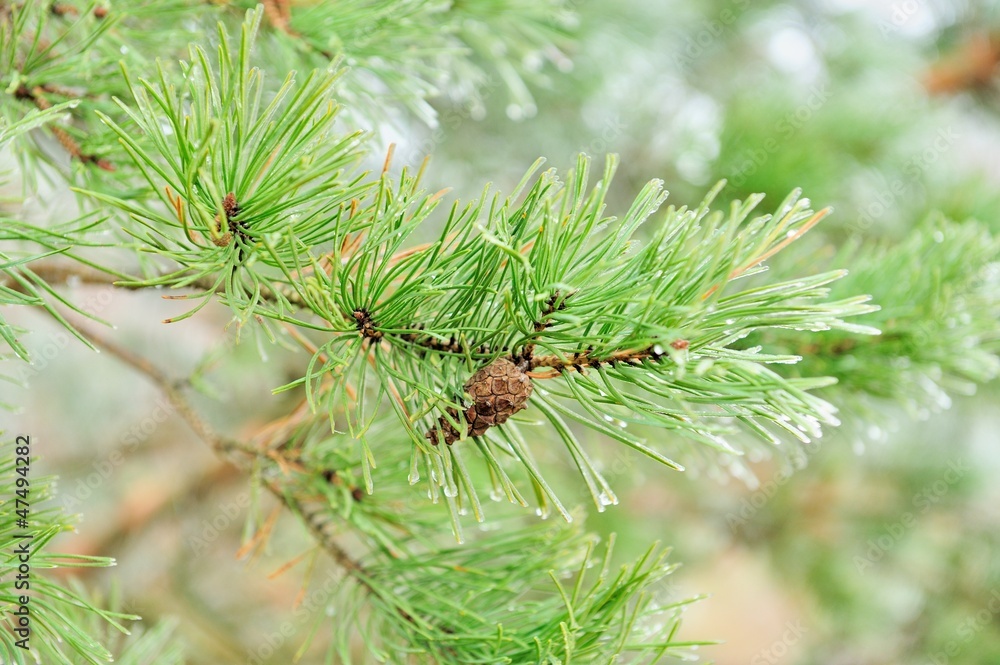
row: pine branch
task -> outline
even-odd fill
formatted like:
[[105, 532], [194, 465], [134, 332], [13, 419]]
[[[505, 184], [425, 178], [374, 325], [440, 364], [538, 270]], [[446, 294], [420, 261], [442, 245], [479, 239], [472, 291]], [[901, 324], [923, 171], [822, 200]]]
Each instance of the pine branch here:
[[[392, 580], [393, 592], [378, 596], [376, 615], [367, 620], [363, 608], [352, 602], [348, 589], [341, 596], [351, 609], [350, 620], [334, 624], [339, 656], [349, 664], [348, 647], [351, 637], [359, 634], [369, 647], [390, 654], [390, 658], [403, 659], [417, 647], [421, 663], [486, 662], [610, 662], [627, 654], [636, 662], [655, 663], [664, 655], [683, 657], [688, 647], [706, 643], [675, 640], [680, 610], [692, 600], [670, 602], [656, 586], [673, 570], [653, 548], [615, 574], [610, 568], [612, 542], [601, 556], [594, 556], [595, 542], [570, 525], [554, 528], [541, 526], [491, 536], [460, 548], [443, 550], [408, 559], [382, 559], [371, 569], [377, 579]], [[403, 608], [408, 615], [417, 607], [433, 609], [427, 614], [409, 622], [387, 608]], [[505, 583], [500, 587], [491, 582], [500, 577]]]
[[[107, 141], [91, 136], [94, 129], [85, 119], [92, 110], [101, 106], [101, 84], [96, 82], [111, 72], [114, 65], [110, 50], [101, 51], [99, 45], [105, 44], [109, 33], [117, 23], [117, 18], [107, 18], [107, 12], [93, 2], [82, 7], [67, 3], [46, 2], [12, 3], [0, 18], [0, 81], [14, 103], [0, 105], [4, 117], [11, 122], [24, 115], [26, 105], [45, 111], [54, 105], [49, 96], [61, 98], [60, 109], [72, 109], [73, 123], [48, 123], [47, 129], [71, 159], [84, 164], [92, 164], [105, 171], [115, 171], [114, 163], [102, 150]], [[35, 154], [45, 155], [44, 150]]]
[[[494, 477], [505, 477], [496, 455], [514, 457], [524, 469], [545, 510], [549, 503], [568, 516], [533, 462], [515, 413], [532, 406], [551, 424], [578, 465], [599, 510], [615, 496], [573, 434], [567, 420], [576, 421], [665, 465], [680, 469], [662, 445], [647, 444], [644, 429], [666, 429], [728, 454], [740, 452], [729, 437], [742, 431], [777, 444], [776, 429], [808, 442], [824, 423], [836, 423], [833, 406], [808, 392], [829, 384], [826, 378], [786, 378], [766, 366], [799, 359], [740, 348], [736, 342], [755, 331], [777, 328], [874, 332], [843, 319], [874, 311], [862, 295], [829, 302], [826, 285], [844, 276], [842, 270], [728, 294], [729, 284], [764, 271], [762, 264], [814, 226], [826, 212], [814, 213], [794, 194], [779, 205], [776, 214], [748, 219], [761, 198], [731, 204], [727, 215], [709, 210], [718, 186], [696, 210], [668, 208], [649, 242], [636, 252], [635, 235], [665, 200], [661, 183], [651, 181], [620, 220], [605, 215], [604, 201], [616, 164], [610, 159], [598, 184], [588, 191], [590, 163], [583, 157], [563, 185], [552, 171], [535, 178], [535, 166], [510, 197], [484, 196], [467, 206], [452, 205], [436, 242], [412, 244], [410, 238], [434, 219], [441, 197], [420, 191], [422, 170], [393, 177], [386, 166], [379, 178], [347, 175], [360, 155], [356, 135], [337, 131], [331, 93], [336, 74], [314, 71], [299, 85], [289, 76], [266, 107], [261, 107], [262, 78], [249, 59], [263, 11], [249, 13], [236, 46], [221, 29], [217, 66], [197, 47], [177, 78], [161, 65], [156, 82], [127, 79], [133, 105], [118, 104], [137, 132], [102, 114], [159, 200], [148, 202], [91, 190], [94, 200], [118, 207], [137, 223], [134, 247], [178, 265], [176, 270], [123, 282], [129, 286], [200, 287], [200, 304], [174, 322], [195, 312], [219, 294], [241, 321], [257, 315], [325, 334], [302, 379], [281, 389], [304, 385], [309, 402], [360, 441], [366, 465], [376, 463], [365, 432], [384, 407], [392, 408], [412, 443], [412, 455], [447, 478], [446, 487], [479, 504], [455, 447], [437, 451], [434, 443], [482, 438], [476, 452]], [[505, 394], [466, 398], [465, 389], [483, 367], [496, 367], [502, 357], [519, 368]]]
[[[604, 657], [623, 650], [651, 654], [650, 663], [666, 653], [673, 653], [703, 642], [683, 642], [672, 639], [683, 603], [649, 605], [653, 598], [636, 592], [653, 587], [674, 569], [660, 559], [649, 560], [652, 550], [608, 584], [607, 566], [611, 556], [610, 544], [604, 558], [604, 571], [587, 591], [582, 585], [594, 542], [572, 527], [518, 530], [455, 550], [440, 550], [431, 555], [385, 556], [385, 550], [374, 550], [370, 563], [353, 558], [335, 539], [329, 503], [301, 499], [301, 488], [265, 479], [262, 483], [290, 511], [300, 516], [312, 535], [366, 596], [366, 602], [377, 614], [385, 633], [367, 625], [363, 629], [372, 647], [382, 641], [392, 646], [394, 634], [426, 649], [425, 663], [474, 662], [488, 651], [492, 660], [502, 656], [519, 663], [517, 653], [559, 654], [564, 657]], [[233, 442], [213, 432], [199, 417], [173, 380], [145, 359], [88, 330], [95, 344], [151, 379], [165, 394], [190, 427], [217, 452], [226, 455], [232, 452], [261, 457], [261, 450]], [[549, 600], [532, 608], [532, 612], [490, 617], [497, 607], [506, 607], [523, 596], [533, 596], [547, 587]], [[555, 558], [539, 560], [529, 570], [507, 568], [524, 546], [543, 548]], [[491, 589], [482, 585], [490, 578], [483, 566], [518, 572], [519, 581]], [[560, 589], [558, 580], [578, 565], [576, 587], [572, 594]], [[652, 634], [665, 636], [651, 641], [632, 639], [634, 632], [649, 633], [649, 622], [666, 622]], [[474, 593], [461, 606], [445, 601], [463, 587]], [[477, 571], [463, 580], [452, 573], [442, 589], [440, 571], [446, 568], [455, 571]], [[505, 637], [498, 641], [487, 638], [502, 624]], [[432, 611], [423, 598], [435, 596], [440, 601]], [[362, 528], [356, 518], [343, 521], [352, 528]], [[398, 591], [401, 580], [408, 590], [404, 595]], [[555, 548], [552, 537], [563, 541]], [[342, 633], [339, 649], [346, 648]], [[567, 641], [567, 629], [576, 636]], [[588, 551], [581, 561], [582, 548]]]
[[[130, 291], [139, 291], [153, 288], [155, 284], [146, 284], [135, 281], [127, 275], [108, 272], [83, 264], [51, 260], [44, 258], [20, 259], [25, 264], [30, 262], [30, 272], [33, 279], [48, 285], [82, 284], [114, 287]], [[271, 302], [286, 301], [293, 305], [301, 306], [303, 304], [296, 293], [286, 290], [281, 293], [280, 299], [269, 290], [261, 287], [260, 300]], [[186, 288], [198, 291], [204, 291], [216, 286], [215, 282], [207, 278], [202, 278], [185, 285]], [[0, 282], [0, 286], [19, 292], [24, 288], [21, 283], [13, 278], [5, 276]], [[223, 291], [217, 291], [218, 296], [224, 295]]]
[[[337, 74], [314, 72], [299, 86], [290, 75], [268, 106], [261, 108], [262, 78], [259, 70], [251, 69], [248, 58], [262, 13], [258, 11], [245, 22], [238, 48], [234, 53], [223, 30], [217, 74], [210, 66], [207, 53], [195, 47], [186, 74], [176, 86], [167, 83], [167, 72], [161, 67], [156, 84], [140, 79], [129, 86], [137, 111], [121, 104], [121, 108], [142, 132], [138, 137], [107, 115], [100, 115], [116, 134], [160, 201], [160, 210], [104, 193], [88, 192], [96, 199], [123, 209], [146, 229], [133, 232], [154, 252], [181, 265], [177, 272], [137, 282], [142, 285], [184, 286], [211, 277], [214, 287], [203, 293], [204, 299], [222, 287], [233, 310], [244, 318], [255, 311], [281, 319], [291, 304], [279, 299], [276, 307], [258, 307], [264, 292], [280, 295], [280, 274], [265, 275], [271, 258], [258, 247], [270, 238], [295, 237], [295, 242], [281, 244], [278, 253], [284, 266], [301, 261], [301, 244], [308, 246], [325, 243], [333, 233], [319, 232], [318, 217], [343, 208], [362, 191], [357, 178], [347, 178], [343, 170], [358, 158], [358, 134], [333, 135], [336, 110], [330, 94]], [[164, 115], [171, 129], [166, 135], [160, 124]], [[264, 264], [253, 271], [246, 270], [254, 263]], [[321, 192], [334, 192], [337, 196], [321, 196]]]
[[[491, 446], [521, 459], [537, 483], [538, 479], [521, 444], [493, 428], [502, 410], [505, 429], [519, 435], [508, 408], [466, 401], [456, 383], [468, 385], [476, 371], [503, 358], [523, 367], [533, 381], [552, 377], [529, 400], [560, 431], [601, 506], [612, 493], [566, 427], [564, 416], [579, 421], [670, 466], [680, 466], [629, 431], [607, 425], [608, 420], [672, 429], [723, 451], [736, 452], [724, 438], [723, 419], [735, 419], [769, 443], [777, 438], [760, 423], [770, 423], [801, 439], [818, 434], [820, 422], [835, 422], [832, 405], [805, 392], [829, 383], [824, 379], [784, 379], [763, 364], [794, 362], [798, 359], [730, 348], [753, 330], [777, 327], [840, 328], [871, 334], [872, 328], [845, 323], [842, 318], [872, 311], [864, 296], [824, 303], [825, 285], [844, 276], [838, 271], [726, 295], [725, 284], [762, 271], [757, 265], [802, 235], [821, 218], [790, 197], [774, 216], [743, 222], [757, 201], [733, 205], [728, 222], [720, 214], [709, 215], [708, 200], [697, 211], [669, 210], [655, 241], [636, 256], [629, 253], [629, 238], [663, 200], [652, 183], [621, 222], [602, 217], [602, 198], [611, 178], [611, 164], [597, 190], [584, 192], [588, 164], [582, 160], [579, 172], [567, 178], [574, 188], [564, 191], [549, 173], [536, 181], [518, 203], [514, 198], [453, 208], [437, 241], [406, 252], [404, 242], [434, 210], [434, 198], [419, 196], [416, 178], [403, 174], [400, 185], [390, 186], [385, 177], [373, 199], [359, 204], [351, 218], [382, 221], [361, 227], [350, 255], [314, 268], [305, 284], [293, 285], [316, 315], [331, 324], [333, 338], [322, 346], [303, 382], [313, 403], [346, 422], [347, 430], [365, 440], [366, 423], [378, 406], [367, 404], [363, 390], [357, 399], [343, 400], [344, 385], [362, 386], [371, 378], [404, 398], [390, 402], [413, 441], [415, 456], [434, 455], [423, 441], [454, 443], [465, 435], [484, 436]], [[421, 432], [415, 423], [436, 406], [444, 412]], [[337, 246], [346, 244], [354, 229], [346, 228]], [[559, 501], [547, 490], [542, 493], [557, 506]], [[566, 402], [582, 405], [582, 412], [571, 409]]]
[[957, 223], [941, 218], [933, 218], [915, 228], [904, 241], [891, 245], [846, 248], [834, 260], [853, 267], [850, 274], [835, 287], [841, 295], [859, 290], [872, 293], [882, 309], [868, 320], [883, 331], [879, 337], [859, 336], [848, 331], [831, 331], [806, 338], [790, 331], [770, 332], [762, 339], [781, 348], [793, 349], [804, 358], [797, 371], [822, 373], [838, 378], [837, 392], [841, 399], [866, 396], [897, 402], [913, 410], [948, 407], [952, 401], [948, 393], [968, 394], [1000, 374], [1000, 340], [995, 323], [1000, 315], [1000, 285], [995, 267], [1000, 256], [1000, 239], [976, 221]]
[[[58, 319], [60, 318], [47, 297], [52, 292], [44, 280], [39, 280], [30, 267], [48, 261], [50, 256], [60, 253], [65, 250], [49, 243], [41, 242], [45, 250], [41, 253], [8, 250], [0, 251], [0, 304], [15, 305], [41, 306]], [[0, 147], [5, 147], [13, 140], [37, 128], [46, 126], [59, 119], [71, 105], [67, 103], [33, 111], [14, 122], [0, 129]], [[0, 315], [0, 335], [19, 359], [28, 360], [28, 351], [18, 339], [19, 332]], [[1, 240], [21, 239], [22, 235], [16, 229], [21, 225], [1, 214], [0, 219], [3, 223], [0, 235]], [[30, 232], [26, 235], [35, 240], [35, 234]]]

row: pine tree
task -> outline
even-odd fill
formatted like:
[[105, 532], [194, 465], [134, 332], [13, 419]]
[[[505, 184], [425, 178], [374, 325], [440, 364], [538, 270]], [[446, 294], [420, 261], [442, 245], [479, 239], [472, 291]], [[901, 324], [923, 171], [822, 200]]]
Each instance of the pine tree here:
[[[794, 191], [762, 211], [762, 194], [723, 202], [725, 182], [712, 187], [695, 207], [668, 205], [663, 182], [650, 180], [622, 210], [608, 203], [618, 159], [596, 163], [585, 154], [564, 174], [534, 163], [510, 193], [488, 187], [469, 203], [422, 189], [432, 163], [405, 164], [375, 151], [376, 133], [403, 112], [434, 124], [429, 98], [443, 91], [474, 109], [485, 87], [501, 81], [513, 109], [529, 113], [541, 75], [524, 62], [541, 53], [558, 68], [565, 64], [571, 8], [558, 0], [447, 3], [398, 0], [339, 2], [144, 0], [136, 3], [34, 2], [0, 4], [3, 139], [26, 193], [73, 195], [81, 213], [73, 219], [31, 220], [14, 207], [2, 219], [2, 303], [42, 310], [79, 341], [124, 363], [156, 384], [195, 437], [245, 473], [254, 498], [243, 536], [246, 552], [264, 549], [273, 532], [268, 500], [296, 519], [342, 575], [300, 650], [329, 662], [478, 663], [660, 662], [664, 657], [688, 657], [699, 642], [678, 637], [682, 609], [695, 598], [667, 598], [662, 584], [675, 567], [659, 544], [620, 569], [612, 565], [613, 546], [585, 530], [585, 509], [561, 501], [550, 459], [570, 459], [597, 512], [619, 503], [594, 440], [681, 472], [688, 463], [740, 472], [740, 456], [767, 453], [794, 465], [825, 428], [839, 425], [838, 405], [861, 423], [859, 397], [872, 396], [918, 406], [997, 376], [998, 240], [981, 225], [932, 218], [901, 244], [825, 249], [798, 241], [830, 214]], [[181, 337], [187, 319], [207, 307], [227, 307], [233, 321], [218, 352], [223, 357], [250, 343], [300, 352], [300, 373], [273, 392], [289, 408], [249, 438], [202, 406], [220, 391], [209, 379], [212, 357], [186, 377], [102, 330], [100, 314], [64, 295], [70, 283], [107, 285], [191, 303], [167, 322]], [[122, 640], [134, 616], [80, 588], [61, 587], [43, 573], [47, 567], [111, 565], [111, 559], [36, 554], [34, 648], [41, 662], [182, 662], [168, 623]], [[0, 465], [4, 493], [2, 604], [17, 605], [13, 582], [15, 453], [5, 449]], [[30, 532], [37, 552], [73, 522], [64, 512], [35, 508]], [[0, 330], [13, 358], [5, 373], [16, 384], [30, 359], [21, 328], [0, 318]], [[4, 662], [33, 662], [4, 629]], [[45, 506], [50, 483], [32, 479], [33, 501]]]

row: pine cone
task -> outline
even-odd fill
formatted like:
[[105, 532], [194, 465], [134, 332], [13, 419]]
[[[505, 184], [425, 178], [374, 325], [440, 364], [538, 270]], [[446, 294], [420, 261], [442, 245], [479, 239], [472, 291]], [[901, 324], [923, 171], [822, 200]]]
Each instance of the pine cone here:
[[[507, 358], [499, 358], [490, 364], [479, 369], [464, 385], [464, 390], [473, 398], [473, 404], [466, 409], [465, 414], [469, 436], [482, 436], [490, 427], [503, 424], [513, 414], [525, 408], [533, 388], [530, 378], [516, 365]], [[447, 445], [451, 445], [462, 436], [446, 418], [440, 417], [439, 426], [426, 434], [432, 443], [437, 444], [439, 428]], [[450, 415], [457, 420], [457, 413], [451, 410]]]
[[466, 413], [466, 418], [470, 425], [470, 435], [480, 436], [491, 426], [503, 424], [511, 415], [525, 408], [533, 388], [531, 380], [517, 365], [505, 358], [499, 358], [489, 365], [481, 368], [465, 383], [464, 389], [473, 398], [474, 403]]

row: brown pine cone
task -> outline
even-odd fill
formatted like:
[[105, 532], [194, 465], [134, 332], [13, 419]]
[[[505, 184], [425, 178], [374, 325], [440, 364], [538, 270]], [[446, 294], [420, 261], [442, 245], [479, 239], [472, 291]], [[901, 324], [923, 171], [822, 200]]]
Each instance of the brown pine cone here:
[[[479, 369], [464, 385], [464, 390], [473, 398], [473, 404], [466, 409], [465, 414], [469, 436], [482, 436], [490, 427], [503, 424], [513, 414], [525, 408], [533, 388], [531, 380], [520, 368], [508, 359], [501, 357], [490, 364]], [[450, 445], [462, 436], [446, 418], [440, 417], [439, 426], [426, 434], [432, 443], [437, 444], [439, 428], [445, 442]], [[451, 412], [452, 417], [457, 417], [457, 413]]]

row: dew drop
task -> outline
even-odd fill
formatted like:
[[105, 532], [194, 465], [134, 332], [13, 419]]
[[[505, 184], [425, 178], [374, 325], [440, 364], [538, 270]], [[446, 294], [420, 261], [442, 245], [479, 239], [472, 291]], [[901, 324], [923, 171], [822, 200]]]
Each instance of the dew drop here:
[[598, 501], [601, 506], [618, 505], [618, 497], [608, 490], [603, 490], [598, 496]]

